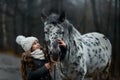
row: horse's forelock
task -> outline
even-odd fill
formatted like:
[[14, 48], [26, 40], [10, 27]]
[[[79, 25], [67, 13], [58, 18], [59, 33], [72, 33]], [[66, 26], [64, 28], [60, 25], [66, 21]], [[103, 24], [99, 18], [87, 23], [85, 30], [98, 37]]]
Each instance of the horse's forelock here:
[[47, 23], [57, 23], [58, 21], [59, 16], [58, 15], [53, 13], [53, 14], [50, 15], [47, 19]]

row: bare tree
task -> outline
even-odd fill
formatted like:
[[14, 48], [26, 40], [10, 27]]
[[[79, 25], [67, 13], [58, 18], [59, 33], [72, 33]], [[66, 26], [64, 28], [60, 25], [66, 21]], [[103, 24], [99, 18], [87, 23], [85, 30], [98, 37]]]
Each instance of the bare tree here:
[[[6, 14], [2, 13], [2, 26], [3, 38], [3, 44], [4, 48], [7, 48], [7, 37], [6, 24]], [[2, 11], [5, 12], [6, 10], [7, 4], [5, 3], [1, 4], [4, 5], [2, 7]]]
[[[99, 7], [97, 1], [99, 0], [91, 0], [92, 7], [93, 13], [93, 21], [97, 32], [100, 32], [101, 31], [100, 24], [100, 20], [101, 22], [99, 15]], [[96, 3], [97, 3], [97, 4], [96, 5]]]

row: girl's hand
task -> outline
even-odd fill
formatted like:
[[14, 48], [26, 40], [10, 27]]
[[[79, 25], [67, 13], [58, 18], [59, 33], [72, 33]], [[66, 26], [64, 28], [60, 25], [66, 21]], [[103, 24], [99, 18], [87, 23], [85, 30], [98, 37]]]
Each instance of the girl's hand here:
[[51, 69], [51, 66], [49, 62], [47, 63], [45, 63], [45, 67], [48, 69]]
[[62, 39], [58, 38], [58, 42], [60, 46], [62, 46], [66, 48], [66, 44]]
[[56, 62], [49, 62], [45, 64], [45, 67], [51, 72], [53, 70], [55, 63]]

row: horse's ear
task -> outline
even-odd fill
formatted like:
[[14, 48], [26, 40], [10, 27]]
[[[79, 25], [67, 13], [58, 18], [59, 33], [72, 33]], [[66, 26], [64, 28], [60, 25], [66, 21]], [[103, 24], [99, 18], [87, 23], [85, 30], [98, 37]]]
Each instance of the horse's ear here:
[[44, 22], [45, 22], [46, 18], [47, 20], [47, 15], [42, 12], [41, 15], [41, 21]]
[[59, 17], [59, 21], [62, 22], [65, 20], [66, 16], [65, 17], [65, 12], [62, 12]]

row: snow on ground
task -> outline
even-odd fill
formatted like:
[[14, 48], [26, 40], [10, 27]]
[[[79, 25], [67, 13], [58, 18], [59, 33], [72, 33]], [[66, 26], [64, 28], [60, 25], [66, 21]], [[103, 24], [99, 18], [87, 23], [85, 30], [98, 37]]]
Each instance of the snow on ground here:
[[0, 80], [22, 80], [20, 70], [20, 59], [13, 56], [2, 54], [0, 54]]

